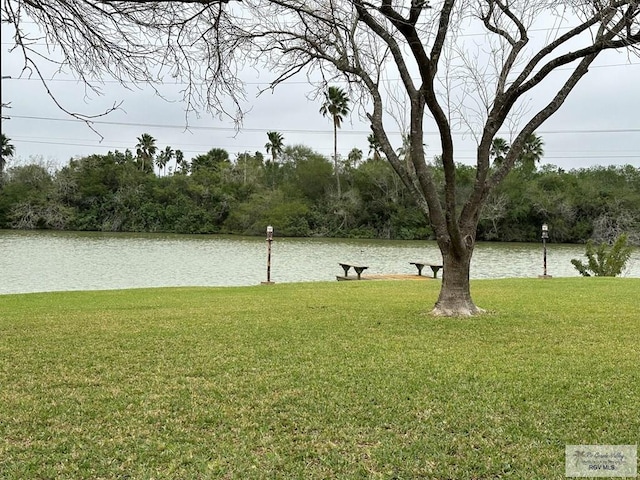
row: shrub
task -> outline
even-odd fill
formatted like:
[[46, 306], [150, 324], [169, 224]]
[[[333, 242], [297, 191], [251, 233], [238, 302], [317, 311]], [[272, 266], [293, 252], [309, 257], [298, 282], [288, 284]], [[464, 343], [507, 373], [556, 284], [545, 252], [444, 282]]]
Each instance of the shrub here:
[[586, 276], [604, 276], [615, 277], [621, 273], [630, 257], [633, 248], [628, 243], [628, 238], [627, 234], [621, 234], [611, 246], [605, 242], [596, 247], [593, 241], [589, 240], [586, 245], [586, 256], [588, 260], [586, 264], [577, 259], [572, 259], [571, 262], [581, 275]]

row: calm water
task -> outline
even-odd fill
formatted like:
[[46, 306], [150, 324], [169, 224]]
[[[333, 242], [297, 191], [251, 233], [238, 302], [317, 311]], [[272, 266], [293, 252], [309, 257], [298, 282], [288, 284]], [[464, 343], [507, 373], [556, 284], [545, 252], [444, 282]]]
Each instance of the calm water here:
[[[0, 294], [46, 291], [87, 290], [171, 286], [225, 286], [254, 285], [266, 280], [267, 243], [264, 238], [217, 236], [51, 232], [0, 231]], [[370, 265], [368, 273], [417, 273], [409, 261], [424, 260], [440, 263], [441, 257], [435, 242], [409, 241], [310, 239], [276, 238], [272, 245], [271, 280], [276, 282], [333, 281], [342, 271], [338, 264], [345, 261]], [[534, 277], [542, 273], [542, 244], [479, 243], [475, 250], [471, 271], [471, 278]], [[584, 258], [584, 245], [558, 245], [550, 243], [547, 249], [548, 274], [555, 276], [579, 276], [569, 261], [573, 258]], [[624, 276], [640, 277], [640, 251], [635, 250]]]

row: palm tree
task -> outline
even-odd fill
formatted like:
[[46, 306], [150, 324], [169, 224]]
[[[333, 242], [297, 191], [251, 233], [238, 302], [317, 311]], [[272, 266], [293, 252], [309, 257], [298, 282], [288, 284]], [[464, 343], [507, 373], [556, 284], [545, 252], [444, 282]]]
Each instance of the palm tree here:
[[15, 151], [15, 147], [10, 143], [10, 139], [2, 132], [1, 137], [1, 145], [0, 168], [0, 176], [2, 176], [6, 162], [6, 158], [13, 158]]
[[345, 166], [348, 170], [352, 170], [358, 167], [358, 165], [362, 162], [363, 154], [362, 150], [356, 148], [352, 148], [347, 157], [347, 161]]
[[137, 138], [138, 143], [136, 146], [136, 153], [141, 166], [141, 170], [151, 172], [153, 169], [153, 158], [156, 154], [157, 148], [155, 144], [156, 139], [147, 133], [143, 133], [140, 137]]
[[542, 139], [539, 135], [532, 133], [527, 138], [517, 161], [519, 165], [529, 171], [533, 172], [536, 168], [536, 163], [539, 163], [541, 159], [544, 155], [544, 151], [543, 147], [544, 143]]
[[[397, 155], [405, 161], [407, 170], [415, 173], [415, 168], [411, 156], [412, 158], [411, 133], [401, 133], [402, 141], [402, 147], [398, 148]], [[422, 145], [424, 152], [424, 147], [426, 147], [426, 143]]]
[[[170, 146], [166, 146], [164, 151], [164, 155], [166, 159], [167, 165], [170, 165], [173, 158], [175, 158], [175, 152]], [[166, 173], [166, 165], [163, 169], [163, 175], [167, 174]], [[169, 166], [169, 170], [171, 173], [171, 166]]]
[[379, 142], [374, 133], [370, 133], [367, 138], [369, 145], [369, 149], [368, 156], [373, 152], [373, 159], [377, 161], [381, 159], [381, 153], [380, 155], [381, 146]]
[[179, 149], [178, 148], [175, 152], [176, 166], [176, 172], [179, 169], [180, 172], [186, 173], [187, 166], [188, 166], [186, 161], [184, 157], [184, 153]]
[[283, 149], [283, 144], [284, 138], [282, 134], [276, 131], [271, 131], [267, 133], [269, 142], [265, 146], [267, 153], [271, 153], [272, 157], [272, 161], [275, 163], [278, 155], [282, 153]]
[[500, 137], [497, 137], [493, 139], [490, 151], [490, 158], [493, 158], [493, 164], [496, 166], [500, 166], [509, 150], [510, 146], [506, 140]]
[[404, 159], [411, 156], [411, 137], [410, 133], [401, 133], [402, 142], [402, 146], [398, 148], [397, 153], [398, 156]]
[[163, 172], [163, 176], [166, 171], [166, 166], [172, 159], [176, 154], [170, 146], [166, 146], [164, 151], [160, 152], [156, 159], [156, 165], [158, 166], [159, 170]]
[[155, 162], [155, 164], [158, 168], [158, 172], [161, 174], [166, 167], [168, 160], [165, 155], [165, 151], [161, 151], [156, 157]]
[[349, 100], [343, 89], [331, 85], [325, 93], [325, 101], [320, 109], [320, 113], [324, 116], [331, 116], [334, 128], [334, 166], [337, 184], [337, 189], [338, 197], [341, 197], [341, 191], [338, 167], [337, 144], [337, 129], [341, 127], [342, 120], [350, 112]]

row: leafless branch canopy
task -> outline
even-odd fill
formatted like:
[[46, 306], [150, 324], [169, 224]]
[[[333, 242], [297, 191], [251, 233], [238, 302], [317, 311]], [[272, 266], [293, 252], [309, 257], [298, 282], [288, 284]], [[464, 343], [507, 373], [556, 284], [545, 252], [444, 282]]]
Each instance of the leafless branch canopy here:
[[[93, 118], [105, 115], [119, 107], [119, 102], [105, 112], [93, 115], [68, 111], [49, 89], [45, 68], [73, 74], [94, 94], [102, 95], [101, 80], [107, 78], [117, 79], [127, 89], [132, 84], [158, 86], [167, 77], [184, 81], [187, 86], [183, 92], [187, 112], [203, 108], [217, 114], [225, 114], [239, 119], [243, 86], [235, 75], [239, 59], [232, 53], [244, 39], [235, 30], [233, 19], [228, 12], [228, 0], [195, 0], [160, 2], [141, 0], [131, 1], [69, 0], [2, 0], [2, 23], [11, 25], [14, 30], [14, 50], [20, 51], [24, 62], [22, 76], [34, 76], [41, 80], [54, 102], [65, 112], [90, 124]], [[227, 111], [218, 100], [223, 97], [231, 98], [237, 108]]]

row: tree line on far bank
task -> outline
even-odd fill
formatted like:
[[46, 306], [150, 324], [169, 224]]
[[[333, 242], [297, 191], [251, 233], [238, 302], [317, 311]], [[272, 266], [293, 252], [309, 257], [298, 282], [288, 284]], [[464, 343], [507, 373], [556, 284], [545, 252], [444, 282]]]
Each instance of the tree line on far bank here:
[[[227, 151], [216, 147], [187, 161], [181, 151], [168, 147], [158, 151], [154, 138], [146, 133], [139, 137], [135, 155], [129, 150], [72, 159], [68, 165], [54, 171], [36, 163], [5, 168], [0, 175], [0, 228], [94, 231], [164, 232], [192, 234], [224, 233], [262, 236], [267, 225], [273, 225], [279, 236], [313, 236], [400, 239], [433, 239], [433, 231], [389, 164], [380, 154], [373, 137], [369, 138], [371, 148], [366, 159], [361, 150], [353, 149], [347, 157], [335, 162], [303, 145], [284, 146], [284, 137], [278, 132], [268, 132], [267, 157], [260, 152], [239, 154], [232, 160]], [[552, 165], [536, 166], [543, 154], [541, 137], [534, 136], [523, 157], [482, 210], [477, 239], [487, 241], [529, 242], [539, 240], [541, 224], [548, 223], [551, 241], [567, 243], [610, 242], [624, 232], [632, 244], [640, 245], [640, 168], [629, 166], [596, 167], [566, 171]], [[476, 167], [459, 164], [456, 169], [460, 202], [472, 190]], [[508, 146], [504, 140], [496, 139], [493, 150], [493, 162], [498, 165]], [[437, 156], [432, 162], [437, 175], [444, 175]], [[8, 157], [3, 152], [3, 168]]]

